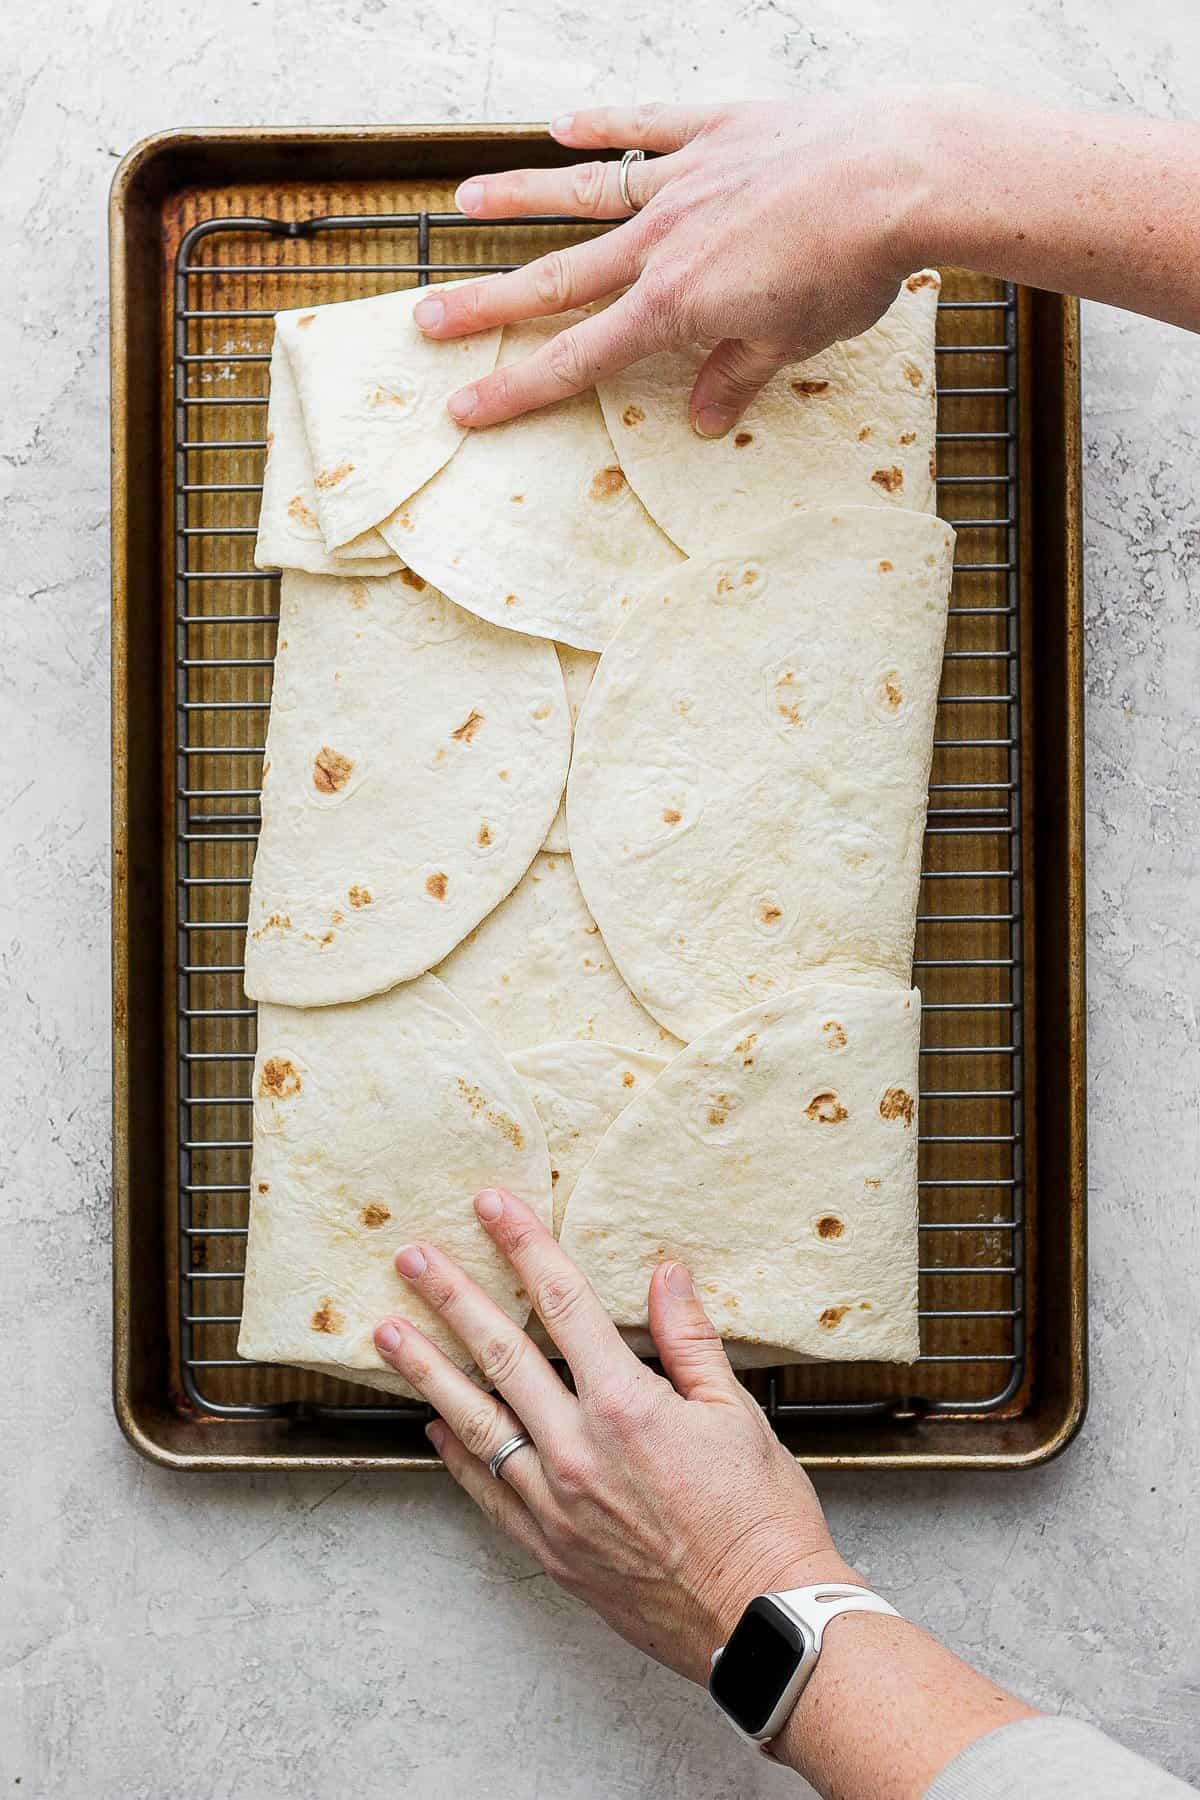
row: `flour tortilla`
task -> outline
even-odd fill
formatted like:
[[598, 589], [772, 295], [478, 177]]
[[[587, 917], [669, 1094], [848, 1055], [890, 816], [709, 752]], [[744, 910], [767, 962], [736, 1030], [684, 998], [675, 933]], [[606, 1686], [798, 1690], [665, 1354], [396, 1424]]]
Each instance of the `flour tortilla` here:
[[[442, 471], [380, 527], [395, 553], [465, 608], [509, 629], [557, 639], [575, 648], [600, 650], [613, 635], [639, 586], [680, 562], [680, 553], [651, 521], [620, 468], [593, 389], [471, 436]], [[506, 327], [498, 366], [510, 365], [540, 347], [575, 316], [561, 315]]]
[[500, 347], [500, 328], [453, 340], [429, 339], [412, 321], [413, 308], [428, 290], [417, 287], [356, 300], [277, 313], [276, 339], [291, 364], [312, 466], [316, 508], [325, 549], [333, 553], [378, 524], [450, 460], [467, 435], [445, 406], [453, 391], [492, 372]]
[[672, 1054], [680, 1045], [641, 1008], [619, 975], [582, 897], [570, 857], [539, 853], [511, 895], [472, 932], [436, 970], [448, 987], [489, 1027], [508, 1054], [560, 1039], [607, 1041], [652, 1054]]
[[487, 1031], [430, 975], [358, 1005], [313, 1009], [260, 1006], [254, 1078], [254, 1146], [243, 1316], [237, 1351], [243, 1357], [300, 1365], [407, 1396], [412, 1388], [383, 1364], [372, 1343], [373, 1328], [392, 1312], [408, 1317], [461, 1368], [471, 1360], [454, 1334], [394, 1270], [394, 1252], [416, 1237], [442, 1246], [518, 1325], [528, 1318], [529, 1301], [511, 1264], [497, 1252], [475, 1219], [471, 1196], [483, 1186], [502, 1185], [517, 1191], [548, 1226], [553, 1215], [545, 1136], [531, 1098]]
[[321, 1006], [358, 999], [422, 974], [442, 958], [511, 891], [537, 852], [559, 803], [569, 755], [570, 729], [561, 670], [551, 645], [498, 630], [456, 607], [408, 571], [373, 581], [284, 573], [273, 693], [263, 770], [262, 827], [251, 881], [244, 982], [249, 997], [294, 1006]]
[[689, 396], [708, 347], [658, 353], [598, 383], [601, 406], [622, 468], [653, 520], [690, 556], [722, 550], [732, 538], [781, 518], [789, 511], [822, 503], [892, 505], [922, 512], [935, 509], [934, 465], [936, 416], [934, 337], [940, 276], [926, 269], [909, 277], [884, 317], [870, 330], [774, 377], [752, 403], [736, 430], [722, 439], [700, 439], [689, 425]]
[[879, 969], [907, 982], [911, 967], [928, 779], [955, 535], [935, 517], [871, 506], [801, 513], [730, 546], [721, 560], [690, 562], [667, 592], [641, 602], [603, 658], [579, 717], [567, 803], [571, 849], [581, 888], [619, 970], [638, 999], [669, 1030], [688, 1042], [723, 1016], [790, 990], [806, 969]]
[[561, 1235], [562, 1246], [587, 1274], [612, 1317], [622, 1327], [646, 1327], [646, 1292], [654, 1267], [668, 1257], [688, 1266], [707, 1312], [721, 1335], [829, 1360], [914, 1361], [919, 1351], [917, 1296], [917, 1096], [920, 996], [899, 982], [880, 976], [851, 984], [808, 979], [787, 996], [728, 1018], [687, 1047], [614, 1121], [576, 1183]]
[[510, 1060], [531, 1094], [546, 1135], [550, 1158], [555, 1236], [559, 1235], [576, 1179], [615, 1117], [666, 1068], [667, 1058], [604, 1042], [563, 1040], [512, 1053]]
[[324, 548], [317, 511], [318, 499], [300, 405], [290, 362], [277, 335], [272, 348], [267, 424], [267, 455], [254, 561], [259, 568], [297, 569], [312, 573], [351, 576], [388, 574], [403, 566], [376, 530], [367, 531], [333, 555]]
[[[596, 652], [576, 650], [564, 645], [557, 645], [559, 658], [562, 668], [573, 733], [583, 701], [590, 686], [599, 658]], [[569, 846], [564, 796], [546, 839], [544, 850], [559, 854], [569, 853]]]

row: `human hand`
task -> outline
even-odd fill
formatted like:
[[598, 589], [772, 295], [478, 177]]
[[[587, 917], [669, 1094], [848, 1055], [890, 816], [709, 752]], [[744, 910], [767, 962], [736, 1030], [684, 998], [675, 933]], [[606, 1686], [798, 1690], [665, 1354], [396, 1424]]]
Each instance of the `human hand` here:
[[[443, 1315], [497, 1391], [486, 1393], [402, 1317], [380, 1324], [374, 1339], [381, 1356], [442, 1415], [427, 1432], [451, 1474], [492, 1520], [529, 1551], [558, 1584], [591, 1606], [631, 1643], [695, 1681], [707, 1680], [711, 1651], [724, 1642], [747, 1602], [759, 1592], [854, 1576], [836, 1552], [812, 1484], [776, 1438], [760, 1408], [740, 1385], [681, 1264], [660, 1264], [649, 1289], [649, 1323], [667, 1378], [644, 1366], [624, 1343], [587, 1281], [532, 1212], [515, 1195], [486, 1189], [474, 1202], [482, 1227], [510, 1260], [574, 1377], [574, 1395], [533, 1341], [446, 1256], [427, 1241], [400, 1250], [395, 1266], [421, 1298]], [[488, 1472], [490, 1456], [521, 1428], [533, 1441], [507, 1458], [497, 1479]]]
[[575, 148], [634, 147], [664, 153], [627, 171], [634, 215], [621, 200], [617, 161], [585, 161], [560, 169], [518, 170], [472, 178], [457, 189], [460, 209], [477, 219], [563, 212], [589, 220], [624, 219], [617, 229], [508, 273], [431, 294], [414, 309], [414, 321], [431, 336], [445, 338], [611, 299], [612, 303], [559, 334], [540, 350], [452, 395], [449, 409], [464, 425], [487, 426], [575, 393], [656, 351], [718, 340], [698, 376], [691, 401], [691, 421], [702, 436], [723, 436], [776, 371], [870, 327], [894, 299], [899, 283], [922, 260], [914, 249], [913, 218], [923, 189], [921, 147], [932, 104], [928, 96], [896, 93], [703, 107], [655, 106], [585, 110], [554, 122], [552, 136]]

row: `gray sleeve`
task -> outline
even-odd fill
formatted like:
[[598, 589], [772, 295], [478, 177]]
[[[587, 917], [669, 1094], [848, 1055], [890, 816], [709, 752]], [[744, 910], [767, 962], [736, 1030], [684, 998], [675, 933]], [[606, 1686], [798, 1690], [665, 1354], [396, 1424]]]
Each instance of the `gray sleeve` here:
[[926, 1800], [1052, 1800], [1193, 1800], [1198, 1791], [1078, 1720], [1045, 1716], [1015, 1722], [989, 1733], [959, 1754], [937, 1777], [927, 1791]]

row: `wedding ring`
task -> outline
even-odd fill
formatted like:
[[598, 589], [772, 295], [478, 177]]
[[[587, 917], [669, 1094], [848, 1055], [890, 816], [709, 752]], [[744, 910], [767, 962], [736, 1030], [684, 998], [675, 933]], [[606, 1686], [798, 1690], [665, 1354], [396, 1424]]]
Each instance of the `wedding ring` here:
[[508, 1457], [521, 1448], [531, 1444], [532, 1440], [523, 1432], [519, 1432], [503, 1443], [489, 1461], [488, 1467], [493, 1478], [499, 1478], [501, 1468]]
[[630, 196], [628, 181], [628, 172], [631, 165], [645, 161], [645, 153], [643, 149], [637, 148], [626, 150], [622, 156], [619, 167], [619, 190], [624, 205], [633, 213], [640, 209]]

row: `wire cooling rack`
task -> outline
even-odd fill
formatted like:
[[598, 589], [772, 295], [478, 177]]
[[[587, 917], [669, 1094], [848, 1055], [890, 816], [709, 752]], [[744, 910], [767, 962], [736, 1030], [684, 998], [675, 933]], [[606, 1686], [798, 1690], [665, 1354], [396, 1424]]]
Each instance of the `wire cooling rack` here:
[[[470, 221], [453, 212], [335, 214], [298, 222], [251, 216], [204, 219], [181, 238], [174, 275], [175, 1022], [177, 1047], [178, 1359], [185, 1404], [220, 1418], [387, 1419], [421, 1411], [324, 1377], [242, 1361], [235, 1353], [249, 1197], [255, 1009], [241, 988], [242, 954], [278, 608], [278, 577], [252, 567], [264, 451], [268, 368], [274, 311], [506, 267], [581, 236], [577, 221]], [[921, 1359], [915, 1366], [813, 1365], [749, 1378], [773, 1419], [876, 1415], [893, 1423], [922, 1416], [1016, 1410], [1029, 1377], [1024, 1163], [1023, 914], [1018, 419], [1019, 302], [1014, 288], [989, 279], [947, 272], [938, 319], [938, 507], [959, 535], [931, 788], [914, 978], [923, 991], [921, 1118]]]

